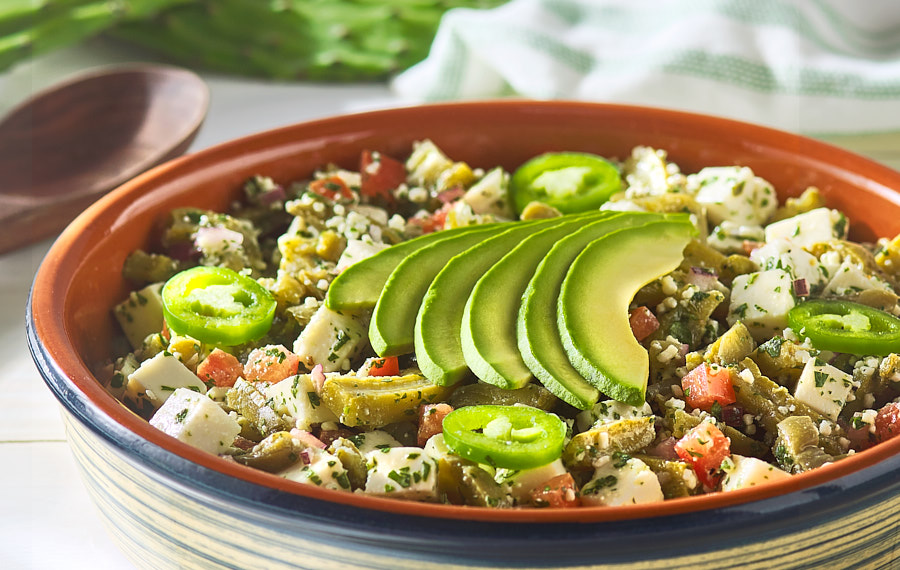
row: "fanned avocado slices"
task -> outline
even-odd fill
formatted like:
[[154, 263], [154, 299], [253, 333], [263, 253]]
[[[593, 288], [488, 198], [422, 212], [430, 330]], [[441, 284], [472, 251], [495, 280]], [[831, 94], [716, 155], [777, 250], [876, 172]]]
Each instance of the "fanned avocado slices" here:
[[563, 281], [572, 263], [588, 244], [612, 231], [662, 220], [664, 216], [657, 214], [623, 213], [614, 217], [594, 222], [556, 243], [540, 262], [522, 294], [516, 324], [518, 348], [526, 365], [548, 390], [564, 401], [580, 409], [589, 409], [599, 398], [599, 389], [589, 383], [572, 365], [561, 341], [557, 324], [557, 302]]
[[409, 256], [423, 248], [439, 242], [463, 235], [495, 229], [504, 224], [485, 224], [477, 226], [468, 226], [426, 234], [394, 245], [347, 267], [332, 281], [325, 298], [325, 303], [328, 308], [336, 311], [345, 310], [371, 309], [375, 306], [387, 280], [396, 267]]
[[621, 213], [605, 212], [588, 219], [576, 219], [539, 231], [524, 239], [496, 263], [479, 279], [468, 298], [463, 313], [460, 336], [465, 362], [475, 375], [483, 381], [505, 389], [518, 389], [530, 382], [534, 376], [522, 357], [516, 342], [516, 322], [522, 296], [537, 268], [547, 253], [557, 242], [588, 224], [599, 229], [606, 226], [591, 221], [620, 217]]
[[574, 260], [563, 281], [557, 305], [557, 321], [563, 346], [572, 365], [591, 384], [612, 398], [636, 406], [644, 403], [649, 371], [649, 355], [631, 333], [628, 317], [628, 307], [637, 290], [649, 282], [674, 270], [681, 263], [683, 250], [695, 233], [695, 229], [685, 216], [612, 232], [591, 242]]
[[[375, 304], [369, 330], [369, 340], [378, 356], [394, 356], [413, 352], [413, 331], [417, 313], [423, 298], [434, 278], [453, 256], [491, 237], [522, 224], [506, 223], [487, 226], [472, 226], [472, 231], [458, 232], [446, 239], [436, 241], [414, 251], [399, 261], [386, 279]], [[390, 248], [359, 263], [364, 263], [394, 248]]]
[[570, 217], [560, 217], [518, 225], [463, 252], [451, 259], [435, 278], [424, 297], [415, 322], [414, 343], [417, 362], [424, 375], [437, 384], [448, 385], [460, 381], [468, 372], [460, 338], [463, 313], [468, 298], [478, 279], [498, 261], [524, 239], [538, 231], [563, 224], [574, 218], [583, 220], [602, 215], [598, 212]]

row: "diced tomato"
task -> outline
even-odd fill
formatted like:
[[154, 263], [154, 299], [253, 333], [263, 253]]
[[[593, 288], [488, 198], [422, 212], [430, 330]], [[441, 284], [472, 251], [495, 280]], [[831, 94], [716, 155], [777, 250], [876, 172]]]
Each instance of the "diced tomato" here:
[[217, 348], [216, 348], [202, 361], [197, 366], [197, 375], [207, 386], [211, 383], [218, 387], [230, 387], [234, 385], [236, 381], [243, 373], [243, 367], [238, 359], [229, 353]]
[[368, 376], [399, 376], [399, 366], [398, 359], [395, 355], [390, 357], [385, 357], [372, 360], [371, 366], [367, 372]]
[[329, 177], [315, 180], [309, 183], [308, 188], [310, 191], [320, 195], [333, 201], [337, 201], [342, 198], [348, 200], [354, 200], [354, 193], [349, 189], [343, 179], [338, 176], [327, 176]]
[[734, 403], [736, 399], [732, 379], [732, 371], [725, 367], [704, 363], [694, 369], [682, 378], [681, 383], [685, 400], [690, 406], [709, 412], [715, 402], [723, 407]]
[[679, 458], [691, 465], [701, 483], [707, 487], [712, 488], [716, 487], [723, 474], [720, 468], [723, 460], [730, 455], [730, 441], [714, 424], [707, 422], [702, 422], [683, 436], [675, 445], [675, 451]]
[[436, 231], [443, 230], [445, 226], [448, 213], [452, 210], [454, 203], [447, 203], [434, 212], [423, 216], [415, 216], [409, 220], [411, 223], [421, 225], [423, 233], [430, 233]]
[[252, 382], [263, 382], [274, 383], [296, 374], [299, 368], [300, 358], [282, 345], [270, 345], [251, 351], [244, 366], [244, 378]]
[[861, 450], [869, 448], [878, 443], [877, 435], [870, 431], [870, 425], [862, 422], [858, 427], [854, 427], [854, 422], [845, 423], [841, 420], [841, 424], [844, 429], [845, 435], [850, 442], [850, 446], [856, 450]]
[[629, 320], [632, 331], [636, 339], [640, 342], [649, 336], [659, 328], [660, 324], [658, 320], [652, 312], [645, 306], [634, 308], [629, 314]]
[[419, 407], [419, 418], [417, 436], [417, 442], [420, 447], [424, 446], [432, 436], [442, 432], [443, 428], [443, 420], [454, 409], [446, 403], [439, 403], [437, 404], [425, 404]]
[[406, 181], [406, 169], [403, 163], [380, 153], [366, 150], [362, 152], [360, 169], [361, 179], [360, 193], [364, 196], [371, 198], [377, 198], [390, 203], [394, 203], [394, 196], [392, 191]]
[[581, 503], [573, 476], [569, 472], [553, 477], [544, 484], [532, 490], [531, 495], [531, 504], [537, 507], [566, 508], [579, 507]]
[[878, 411], [875, 420], [875, 426], [876, 436], [879, 441], [884, 441], [900, 435], [900, 403], [893, 402], [887, 404]]

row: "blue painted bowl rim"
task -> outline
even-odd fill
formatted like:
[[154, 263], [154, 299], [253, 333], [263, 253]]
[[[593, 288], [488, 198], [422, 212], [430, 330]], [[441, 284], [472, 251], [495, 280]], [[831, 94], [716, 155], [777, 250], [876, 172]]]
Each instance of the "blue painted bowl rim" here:
[[[317, 489], [297, 484], [286, 491], [280, 478], [256, 472], [234, 477], [234, 465], [213, 456], [207, 456], [160, 433], [145, 437], [126, 426], [119, 404], [96, 384], [96, 390], [79, 384], [75, 379], [93, 378], [88, 370], [64, 370], [41, 339], [33, 307], [35, 296], [48, 294], [42, 288], [59, 259], [68, 253], [64, 245], [55, 244], [36, 276], [29, 299], [26, 323], [29, 348], [44, 379], [66, 411], [116, 450], [173, 484], [206, 501], [238, 505], [249, 512], [265, 513], [287, 520], [341, 521], [340, 536], [346, 537], [358, 533], [364, 543], [375, 534], [385, 540], [385, 529], [392, 529], [387, 542], [401, 544], [408, 550], [430, 549], [444, 537], [451, 542], [463, 536], [477, 544], [484, 540], [486, 554], [500, 542], [511, 542], [521, 552], [537, 555], [549, 551], [576, 552], [584, 540], [606, 544], [615, 552], [627, 551], [628, 537], [645, 536], [652, 522], [654, 542], [658, 537], [668, 553], [677, 551], [681, 542], [697, 535], [727, 537], [781, 533], [785, 527], [807, 525], [814, 520], [828, 520], [855, 509], [865, 508], [900, 492], [900, 481], [895, 474], [900, 465], [900, 442], [892, 441], [822, 469], [795, 477], [804, 481], [787, 494], [781, 494], [782, 486], [720, 494], [712, 507], [693, 508], [697, 498], [669, 501], [657, 506], [579, 509], [581, 517], [558, 510], [501, 511], [434, 505], [401, 504], [397, 501]], [[507, 101], [435, 105], [406, 109], [408, 113], [463, 110], [470, 105], [506, 110], [516, 106], [550, 112], [563, 107], [662, 115], [779, 137], [786, 148], [800, 143], [872, 171], [882, 180], [900, 187], [900, 174], [875, 163], [804, 137], [724, 119], [657, 109], [615, 105]], [[388, 110], [322, 120], [269, 131], [213, 147], [198, 155], [227, 155], [243, 144], [262, 144], [266, 139], [300, 127], [374, 116], [405, 110]], [[110, 194], [76, 220], [67, 232], [75, 232], [79, 223], [137, 187], [131, 183]], [[160, 168], [170, 170], [188, 166], [197, 155], [191, 155]], [[516, 536], [510, 537], [500, 522], [516, 524]], [[144, 182], [160, 169], [156, 169], [138, 179]], [[526, 538], [530, 546], [521, 551]], [[435, 542], [423, 541], [429, 534]]]

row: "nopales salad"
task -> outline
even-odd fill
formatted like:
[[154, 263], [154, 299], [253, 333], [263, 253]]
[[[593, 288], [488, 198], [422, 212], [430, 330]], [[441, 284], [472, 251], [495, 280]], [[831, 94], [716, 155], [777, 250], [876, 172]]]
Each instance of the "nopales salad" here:
[[637, 504], [757, 486], [834, 462], [900, 434], [900, 237], [866, 245], [847, 239], [852, 221], [826, 204], [814, 186], [780, 203], [773, 186], [746, 167], [714, 166], [683, 174], [663, 150], [637, 146], [625, 160], [574, 152], [541, 154], [511, 173], [500, 167], [484, 170], [453, 160], [428, 140], [417, 142], [404, 162], [373, 150], [362, 153], [356, 170], [325, 165], [308, 180], [285, 183], [260, 174], [244, 182], [243, 198], [227, 213], [185, 207], [172, 212], [153, 252], [133, 251], [122, 270], [136, 289], [113, 310], [129, 345], [110, 367], [107, 390], [161, 431], [209, 453], [304, 484], [394, 498], [487, 507], [566, 507]]

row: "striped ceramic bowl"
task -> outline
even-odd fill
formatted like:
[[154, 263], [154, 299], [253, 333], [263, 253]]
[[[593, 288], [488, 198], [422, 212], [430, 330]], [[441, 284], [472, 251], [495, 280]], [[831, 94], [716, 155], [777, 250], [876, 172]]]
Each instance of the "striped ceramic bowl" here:
[[155, 227], [171, 209], [186, 205], [225, 210], [247, 176], [263, 173], [281, 181], [307, 177], [319, 164], [334, 163], [352, 167], [363, 148], [403, 156], [415, 140], [430, 138], [455, 158], [476, 166], [515, 166], [546, 150], [580, 150], [621, 157], [640, 144], [663, 148], [687, 173], [707, 165], [746, 164], [789, 196], [818, 185], [830, 205], [849, 214], [857, 241], [900, 233], [900, 173], [825, 144], [764, 128], [711, 117], [644, 108], [556, 102], [543, 103], [506, 101], [417, 107], [338, 117], [279, 129], [228, 143], [165, 164], [109, 194], [72, 223], [49, 252], [35, 279], [27, 314], [28, 344], [43, 377], [62, 405], [71, 445], [87, 486], [117, 543], [137, 566], [148, 568], [530, 568], [886, 568], [900, 565], [900, 437], [826, 467], [762, 487], [638, 506], [555, 510], [495, 510], [396, 501], [305, 486], [195, 450], [153, 428], [106, 393], [95, 378], [111, 358], [116, 328], [109, 309], [128, 292], [119, 271], [127, 253], [149, 245]]

